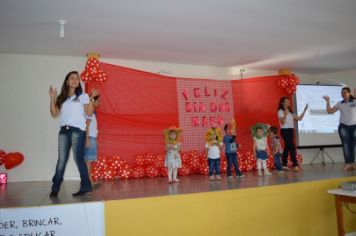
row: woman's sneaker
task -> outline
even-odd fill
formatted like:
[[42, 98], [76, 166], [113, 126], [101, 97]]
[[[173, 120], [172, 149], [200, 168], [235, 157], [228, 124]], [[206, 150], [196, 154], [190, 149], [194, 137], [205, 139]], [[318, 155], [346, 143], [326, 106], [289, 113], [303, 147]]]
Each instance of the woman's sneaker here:
[[91, 189], [90, 191], [79, 191], [75, 193], [72, 194], [73, 197], [78, 197], [86, 195], [91, 195], [92, 193]]
[[58, 196], [58, 191], [52, 191], [49, 196], [51, 198], [57, 198]]

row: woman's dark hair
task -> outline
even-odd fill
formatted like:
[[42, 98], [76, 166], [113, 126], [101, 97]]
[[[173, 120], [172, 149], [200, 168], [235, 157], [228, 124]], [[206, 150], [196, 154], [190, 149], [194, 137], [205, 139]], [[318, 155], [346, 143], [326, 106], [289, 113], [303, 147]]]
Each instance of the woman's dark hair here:
[[[60, 109], [61, 109], [62, 104], [65, 102], [68, 97], [69, 90], [68, 81], [70, 77], [72, 74], [76, 74], [79, 78], [79, 75], [77, 71], [70, 71], [66, 76], [64, 81], [62, 85], [61, 91], [57, 98], [56, 103], [57, 108]], [[79, 85], [75, 90], [75, 93], [77, 99], [80, 95], [81, 95], [83, 90], [82, 89], [80, 82]]]
[[350, 99], [352, 99], [352, 100], [356, 98], [351, 94], [351, 89], [348, 87], [343, 87], [342, 90], [344, 90], [348, 92], [349, 94], [350, 92]]
[[[286, 99], [290, 100], [289, 99], [289, 98], [285, 96], [283, 97], [281, 97], [279, 101], [278, 110], [277, 108], [278, 112], [280, 110], [284, 110], [284, 105], [283, 104]], [[292, 113], [293, 112], [291, 108], [288, 106], [289, 111]]]

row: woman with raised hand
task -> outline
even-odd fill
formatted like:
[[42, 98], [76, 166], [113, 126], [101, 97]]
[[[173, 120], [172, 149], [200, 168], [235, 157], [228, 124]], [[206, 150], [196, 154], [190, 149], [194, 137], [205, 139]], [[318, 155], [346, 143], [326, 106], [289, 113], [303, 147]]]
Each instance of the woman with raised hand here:
[[308, 104], [307, 103], [301, 115], [294, 114], [290, 106], [290, 101], [288, 97], [282, 97], [279, 102], [278, 109], [278, 115], [281, 131], [281, 135], [284, 141], [284, 148], [282, 157], [283, 169], [288, 170], [287, 163], [288, 165], [288, 154], [289, 152], [293, 165], [293, 171], [299, 172], [300, 170], [297, 160], [296, 155], [296, 148], [294, 140], [294, 121], [301, 121], [304, 117], [305, 113], [308, 108]]
[[[51, 86], [49, 90], [50, 100], [50, 111], [53, 118], [59, 117], [60, 129], [58, 136], [58, 158], [55, 173], [52, 179], [52, 187], [50, 195], [50, 198], [54, 198], [58, 196], [68, 158], [71, 147], [73, 151], [73, 156], [81, 177], [80, 190], [72, 195], [75, 197], [91, 193], [92, 187], [88, 174], [87, 166], [84, 161], [85, 135], [86, 125], [85, 113], [89, 116], [93, 115], [94, 107], [94, 99], [89, 98], [88, 94], [84, 93], [80, 84], [80, 78], [78, 72], [72, 71], [67, 74], [63, 83], [60, 94], [57, 97], [57, 90]], [[93, 89], [91, 97], [97, 96], [97, 91]]]
[[340, 111], [339, 125], [338, 130], [340, 138], [342, 143], [345, 162], [344, 170], [347, 171], [356, 170], [355, 160], [356, 144], [356, 98], [355, 100], [356, 92], [355, 88], [355, 96], [351, 95], [351, 90], [348, 86], [341, 89], [341, 95], [343, 100], [337, 103], [332, 107], [331, 107], [330, 103], [330, 99], [328, 95], [323, 97], [326, 102], [326, 107], [327, 113], [331, 114]]

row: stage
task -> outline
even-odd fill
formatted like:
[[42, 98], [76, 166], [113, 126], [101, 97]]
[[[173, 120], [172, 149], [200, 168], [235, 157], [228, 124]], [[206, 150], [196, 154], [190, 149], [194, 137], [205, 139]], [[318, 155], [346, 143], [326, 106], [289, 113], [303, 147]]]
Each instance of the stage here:
[[[313, 165], [303, 165], [303, 170], [299, 172], [287, 171], [283, 177], [274, 172], [272, 176], [265, 176], [259, 177], [256, 172], [247, 173], [245, 178], [228, 180], [224, 174], [222, 181], [210, 182], [207, 176], [194, 176], [180, 177], [180, 183], [174, 184], [168, 184], [166, 178], [117, 180], [110, 182], [103, 182], [95, 189], [91, 195], [75, 198], [70, 195], [77, 191], [79, 186], [79, 181], [64, 181], [58, 199], [49, 199], [50, 181], [32, 182], [16, 182], [1, 186], [0, 199], [0, 206], [3, 210], [10, 209], [47, 208], [55, 206], [75, 206], [77, 202], [84, 204], [101, 202], [104, 207], [104, 217], [105, 235], [215, 235], [219, 233], [225, 235], [240, 233], [240, 235], [336, 235], [336, 223], [334, 198], [325, 191], [336, 187], [343, 182], [356, 180], [356, 171], [348, 172], [341, 171], [343, 164], [327, 165], [315, 164]], [[355, 216], [345, 211], [345, 223], [347, 231], [356, 230]]]
[[251, 172], [247, 173], [245, 178], [234, 178], [230, 180], [226, 178], [226, 175], [222, 175], [222, 180], [213, 182], [209, 181], [208, 176], [203, 176], [199, 175], [191, 176], [179, 177], [180, 183], [168, 184], [167, 179], [163, 177], [138, 179], [118, 180], [107, 182], [101, 181], [98, 187], [96, 187], [91, 195], [74, 198], [71, 195], [79, 189], [79, 181], [71, 181], [67, 180], [63, 182], [58, 198], [53, 200], [49, 198], [49, 194], [51, 185], [51, 181], [17, 182], [9, 183], [6, 185], [0, 185], [0, 208], [43, 206], [55, 204], [66, 204], [83, 202], [116, 200], [163, 196], [210, 192], [250, 188], [268, 186], [288, 184], [339, 178], [356, 176], [356, 171], [346, 172], [342, 170], [343, 164], [327, 165], [315, 164], [313, 165], [303, 165], [301, 172], [286, 171], [284, 175], [280, 177], [275, 171], [272, 176], [257, 176], [257, 172]]

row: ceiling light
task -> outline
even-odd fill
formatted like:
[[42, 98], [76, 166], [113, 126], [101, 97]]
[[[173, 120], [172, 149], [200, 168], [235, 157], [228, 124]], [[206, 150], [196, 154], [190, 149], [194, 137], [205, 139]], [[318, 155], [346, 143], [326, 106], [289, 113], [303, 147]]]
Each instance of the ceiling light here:
[[60, 20], [58, 21], [60, 25], [59, 34], [59, 36], [62, 40], [64, 37], [64, 25], [67, 23], [66, 20]]

